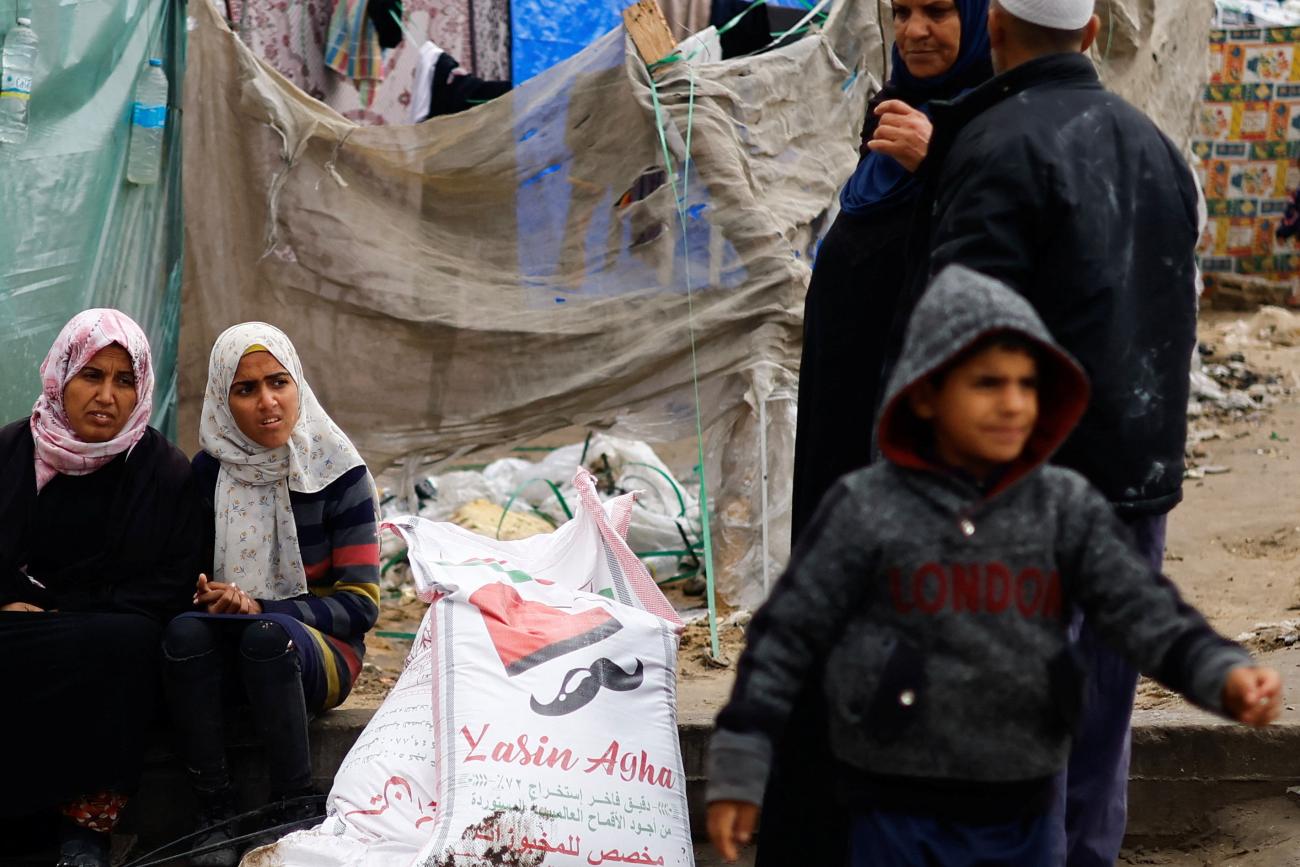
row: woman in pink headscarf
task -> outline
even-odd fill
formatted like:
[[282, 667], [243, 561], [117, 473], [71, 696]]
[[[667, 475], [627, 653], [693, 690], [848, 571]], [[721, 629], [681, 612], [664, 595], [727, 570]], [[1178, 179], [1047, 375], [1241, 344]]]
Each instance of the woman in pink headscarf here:
[[[148, 341], [137, 324], [117, 310], [99, 309], [81, 312], [64, 326], [41, 367], [42, 390], [30, 416], [0, 428], [0, 677], [7, 699], [0, 723], [5, 768], [0, 775], [0, 818], [22, 817], [16, 827], [41, 827], [31, 816], [59, 817], [61, 867], [107, 867], [109, 835], [140, 774], [144, 739], [157, 710], [158, 654], [162, 625], [189, 605], [201, 537], [189, 463], [180, 451], [149, 425], [154, 379]], [[12, 829], [0, 829], [0, 853], [13, 845]]]

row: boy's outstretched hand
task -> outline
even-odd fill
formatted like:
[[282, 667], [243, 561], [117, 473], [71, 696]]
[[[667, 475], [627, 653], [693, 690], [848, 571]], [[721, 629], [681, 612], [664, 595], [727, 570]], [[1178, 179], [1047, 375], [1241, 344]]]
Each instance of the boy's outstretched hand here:
[[1242, 666], [1231, 670], [1224, 683], [1222, 699], [1225, 712], [1235, 720], [1249, 726], [1262, 727], [1276, 719], [1282, 708], [1282, 694], [1280, 676], [1271, 668]]
[[707, 820], [708, 831], [712, 844], [726, 862], [735, 862], [739, 856], [739, 849], [751, 841], [760, 810], [759, 806], [748, 802], [723, 800], [713, 802], [708, 805]]

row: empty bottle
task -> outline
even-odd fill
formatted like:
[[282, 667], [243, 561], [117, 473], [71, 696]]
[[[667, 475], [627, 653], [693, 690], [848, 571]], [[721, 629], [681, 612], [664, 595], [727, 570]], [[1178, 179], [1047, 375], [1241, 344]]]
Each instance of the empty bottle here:
[[127, 178], [131, 183], [143, 185], [156, 183], [159, 176], [163, 137], [167, 116], [168, 81], [162, 69], [162, 60], [155, 58], [150, 60], [137, 84], [132, 116], [132, 125], [127, 168]]
[[38, 39], [31, 27], [30, 18], [19, 17], [16, 25], [6, 33], [0, 55], [0, 143], [21, 144], [27, 140], [30, 99], [38, 49]]

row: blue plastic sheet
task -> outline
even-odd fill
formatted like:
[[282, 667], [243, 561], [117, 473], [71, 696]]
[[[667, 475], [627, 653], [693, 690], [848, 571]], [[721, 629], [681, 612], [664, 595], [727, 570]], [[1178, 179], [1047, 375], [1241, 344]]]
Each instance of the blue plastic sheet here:
[[[177, 386], [176, 359], [179, 328], [182, 224], [180, 186], [181, 161], [179, 95], [185, 60], [184, 6], [171, 0], [35, 0], [0, 0], [0, 37], [20, 15], [28, 15], [41, 42], [30, 109], [30, 136], [25, 146], [0, 145], [0, 370], [0, 424], [28, 414], [40, 389], [38, 366], [64, 322], [87, 307], [117, 307], [137, 319], [150, 337], [157, 374], [154, 425], [174, 436]], [[161, 57], [172, 89], [161, 177], [157, 186], [137, 187], [125, 182], [131, 108], [136, 80], [149, 57]]]
[[512, 75], [516, 85], [576, 54], [605, 33], [620, 26], [622, 9], [631, 4], [631, 0], [519, 0], [511, 0]]

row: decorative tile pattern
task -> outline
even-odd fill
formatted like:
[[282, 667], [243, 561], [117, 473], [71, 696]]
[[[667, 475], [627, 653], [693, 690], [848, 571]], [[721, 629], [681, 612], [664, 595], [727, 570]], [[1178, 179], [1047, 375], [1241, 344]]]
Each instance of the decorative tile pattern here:
[[1300, 254], [1294, 240], [1278, 241], [1273, 235], [1291, 193], [1300, 181], [1300, 46], [1300, 28], [1277, 27], [1211, 31], [1210, 84], [1206, 85], [1193, 132], [1193, 149], [1206, 196], [1209, 220], [1198, 247], [1208, 286], [1212, 286], [1215, 274], [1247, 276], [1287, 284], [1300, 274]]

